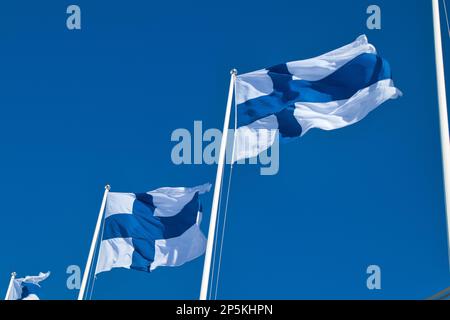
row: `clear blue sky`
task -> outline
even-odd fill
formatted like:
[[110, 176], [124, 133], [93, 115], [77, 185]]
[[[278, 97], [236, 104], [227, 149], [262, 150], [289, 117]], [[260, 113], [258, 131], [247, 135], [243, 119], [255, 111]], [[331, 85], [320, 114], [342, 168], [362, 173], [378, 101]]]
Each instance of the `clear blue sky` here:
[[[78, 292], [66, 289], [66, 266], [76, 264], [84, 267], [105, 183], [111, 183], [113, 191], [142, 192], [165, 186], [191, 186], [214, 181], [216, 166], [176, 166], [171, 163], [171, 132], [178, 127], [192, 130], [194, 120], [202, 120], [204, 128], [222, 128], [230, 69], [235, 66], [241, 73], [288, 61], [312, 57], [353, 41], [359, 35], [365, 33], [392, 66], [396, 85], [405, 93], [403, 98], [386, 103], [357, 125], [333, 132], [313, 131], [300, 140], [281, 146], [280, 172], [277, 176], [261, 177], [257, 166], [237, 166], [234, 173], [218, 298], [303, 298], [422, 299], [450, 285], [447, 250], [432, 27], [431, 1], [417, 1], [412, 6], [400, 1], [376, 1], [382, 8], [382, 31], [366, 30], [366, 9], [373, 1], [265, 1], [180, 1], [167, 3], [132, 0], [124, 1], [12, 1], [1, 4], [0, 97], [0, 181], [1, 209], [0, 240], [2, 255], [0, 266], [0, 285], [5, 291], [11, 270], [22, 276], [50, 270], [53, 275], [43, 283], [42, 299], [74, 299]], [[93, 299], [194, 299], [198, 297], [203, 262], [202, 258], [179, 268], [161, 268], [150, 274], [119, 269], [98, 276]], [[82, 12], [82, 31], [72, 32], [65, 28], [66, 7], [73, 3], [80, 5]], [[371, 292], [366, 289], [366, 267], [372, 264], [381, 265], [383, 291]], [[204, 228], [206, 233], [212, 194], [203, 198], [205, 211]], [[449, 38], [445, 34], [445, 55], [449, 54]]]

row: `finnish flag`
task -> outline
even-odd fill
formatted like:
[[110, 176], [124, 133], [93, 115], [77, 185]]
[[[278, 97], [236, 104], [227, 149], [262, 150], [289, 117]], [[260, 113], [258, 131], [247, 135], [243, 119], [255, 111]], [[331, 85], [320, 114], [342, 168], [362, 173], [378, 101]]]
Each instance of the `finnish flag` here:
[[364, 34], [350, 44], [315, 58], [285, 63], [261, 70], [240, 75], [236, 79], [237, 129], [235, 135], [235, 146], [234, 161], [255, 157], [273, 144], [277, 134], [283, 139], [301, 137], [313, 128], [328, 130], [343, 128], [362, 120], [370, 112], [386, 101], [401, 96], [401, 92], [394, 86], [389, 63], [377, 54], [375, 47], [369, 43], [367, 38]]
[[105, 211], [104, 229], [95, 274], [111, 270], [113, 268], [125, 268], [149, 272], [160, 266], [179, 266], [204, 254], [206, 246], [206, 239], [200, 228], [201, 218], [201, 204], [198, 196], [210, 191], [211, 185], [207, 184], [191, 188], [162, 188], [145, 193], [118, 193], [112, 192], [108, 194]]
[[47, 278], [50, 274], [50, 272], [44, 273], [40, 272], [38, 276], [27, 276], [23, 278], [14, 279], [11, 285], [11, 288], [7, 297], [6, 296], [6, 300], [39, 300], [38, 294], [41, 288], [39, 283]]

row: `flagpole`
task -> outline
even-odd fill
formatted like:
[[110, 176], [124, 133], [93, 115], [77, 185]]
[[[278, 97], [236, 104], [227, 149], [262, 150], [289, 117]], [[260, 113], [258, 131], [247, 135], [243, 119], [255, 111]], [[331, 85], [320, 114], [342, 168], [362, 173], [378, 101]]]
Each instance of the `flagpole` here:
[[436, 66], [439, 107], [440, 128], [443, 164], [444, 185], [446, 209], [449, 256], [449, 263], [450, 261], [450, 143], [447, 106], [445, 80], [444, 65], [442, 43], [441, 24], [439, 6], [439, 0], [432, 0], [433, 8], [434, 37], [435, 43]]
[[83, 276], [81, 285], [78, 297], [78, 300], [83, 300], [88, 278], [90, 273], [93, 257], [95, 249], [98, 239], [100, 229], [103, 217], [103, 215], [106, 203], [107, 196], [110, 190], [110, 186], [106, 185], [97, 221], [93, 237], [91, 244], [89, 253]]
[[217, 219], [218, 210], [224, 167], [225, 163], [226, 149], [231, 111], [235, 83], [237, 72], [236, 68], [230, 71], [231, 76], [227, 103], [224, 122], [223, 132], [221, 141], [217, 171], [211, 212], [209, 228], [206, 249], [200, 295], [200, 300], [206, 300], [208, 291], [211, 269], [211, 264]]
[[5, 299], [5, 300], [9, 300], [9, 298], [13, 285], [16, 275], [16, 272], [12, 272], [11, 275], [10, 280], [6, 294]]

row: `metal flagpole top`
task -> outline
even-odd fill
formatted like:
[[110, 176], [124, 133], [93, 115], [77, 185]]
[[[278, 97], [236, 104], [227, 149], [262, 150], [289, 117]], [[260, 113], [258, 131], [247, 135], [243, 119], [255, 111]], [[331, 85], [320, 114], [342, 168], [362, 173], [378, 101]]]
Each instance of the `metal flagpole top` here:
[[222, 182], [224, 167], [225, 165], [226, 147], [229, 128], [229, 124], [234, 91], [237, 71], [235, 68], [230, 71], [231, 76], [225, 115], [220, 147], [214, 191], [210, 219], [205, 255], [200, 294], [200, 300], [206, 300], [207, 298], [210, 279], [211, 269], [215, 235], [215, 230], [217, 226], [217, 220]]
[[92, 262], [94, 255], [95, 248], [98, 240], [100, 229], [103, 217], [107, 199], [108, 194], [110, 189], [110, 185], [106, 183], [104, 193], [100, 209], [98, 216], [96, 225], [94, 230], [94, 234], [92, 240], [85, 269], [82, 280], [81, 285], [78, 296], [78, 300], [83, 300], [85, 293], [87, 285], [88, 278], [90, 274]]
[[10, 300], [10, 298], [11, 290], [12, 290], [16, 275], [16, 272], [12, 272], [11, 275], [9, 283], [6, 294], [5, 299], [6, 300]]

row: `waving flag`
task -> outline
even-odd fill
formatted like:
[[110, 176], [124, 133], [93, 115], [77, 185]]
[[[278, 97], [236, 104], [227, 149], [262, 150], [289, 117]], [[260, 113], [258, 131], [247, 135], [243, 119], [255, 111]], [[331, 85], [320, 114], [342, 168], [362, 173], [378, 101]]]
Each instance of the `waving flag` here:
[[271, 146], [278, 132], [281, 138], [294, 138], [302, 136], [312, 128], [327, 130], [342, 128], [360, 121], [370, 112], [389, 99], [395, 99], [402, 94], [393, 84], [390, 67], [387, 61], [378, 55], [374, 46], [369, 44], [366, 36], [360, 36], [355, 42], [318, 57], [306, 60], [290, 62], [238, 76], [236, 80], [237, 125], [234, 161], [254, 157]]
[[12, 286], [8, 296], [5, 300], [39, 300], [38, 294], [41, 288], [39, 283], [47, 278], [50, 274], [50, 272], [44, 273], [40, 272], [38, 276], [27, 276], [24, 278], [20, 278], [12, 280]]
[[149, 272], [160, 266], [179, 266], [202, 255], [205, 250], [206, 240], [200, 228], [201, 216], [201, 205], [198, 196], [210, 191], [211, 185], [206, 184], [192, 188], [162, 188], [146, 193], [109, 193], [105, 210], [104, 231], [102, 239], [95, 273], [109, 271], [113, 268], [126, 268]]

